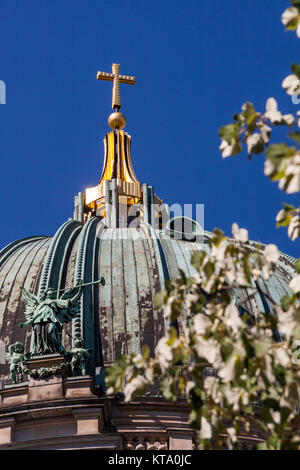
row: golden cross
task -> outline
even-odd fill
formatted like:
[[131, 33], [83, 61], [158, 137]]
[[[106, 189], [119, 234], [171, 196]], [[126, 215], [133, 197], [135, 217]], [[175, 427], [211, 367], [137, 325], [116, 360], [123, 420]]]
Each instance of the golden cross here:
[[113, 88], [112, 105], [112, 109], [116, 108], [119, 110], [121, 106], [120, 83], [124, 83], [134, 85], [136, 82], [136, 77], [130, 76], [120, 75], [120, 64], [112, 64], [112, 73], [108, 73], [99, 71], [97, 73], [97, 79], [102, 80], [113, 81]]

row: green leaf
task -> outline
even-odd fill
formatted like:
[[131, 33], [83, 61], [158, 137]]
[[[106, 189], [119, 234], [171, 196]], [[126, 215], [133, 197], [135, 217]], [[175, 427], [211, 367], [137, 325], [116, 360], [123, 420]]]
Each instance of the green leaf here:
[[251, 102], [247, 102], [243, 104], [242, 109], [242, 116], [248, 121], [254, 114], [254, 116], [256, 115], [256, 111], [252, 103]]
[[191, 258], [191, 263], [196, 269], [200, 269], [206, 256], [206, 252], [204, 251], [198, 251], [193, 254]]
[[291, 204], [288, 204], [284, 202], [283, 205], [284, 209], [286, 212], [290, 212], [295, 210], [295, 206]]
[[226, 361], [230, 356], [234, 348], [233, 347], [232, 343], [228, 341], [223, 341], [221, 345], [221, 354], [224, 361]]
[[267, 148], [266, 153], [267, 158], [276, 165], [278, 164], [278, 161], [287, 156], [293, 155], [294, 151], [295, 153], [295, 148], [293, 147], [289, 147], [287, 144], [283, 143], [280, 143], [272, 145], [271, 146]]
[[212, 274], [213, 275], [215, 271], [215, 267], [213, 263], [209, 261], [209, 262], [206, 263], [203, 269], [207, 277], [210, 278]]
[[296, 143], [300, 145], [300, 133], [297, 131], [294, 132], [288, 134], [289, 139], [290, 138], [296, 142]]
[[276, 399], [270, 398], [266, 398], [263, 402], [264, 407], [266, 407], [268, 409], [272, 408], [272, 409], [276, 411], [280, 411], [280, 407], [279, 403]]
[[300, 66], [299, 64], [295, 64], [295, 63], [291, 65], [291, 69], [294, 75], [295, 74], [299, 80], [300, 78]]
[[169, 338], [167, 342], [168, 345], [171, 346], [175, 343], [173, 342], [178, 338], [178, 334], [176, 329], [174, 327], [170, 327], [168, 331], [168, 334]]
[[276, 227], [276, 228], [281, 227], [288, 227], [290, 223], [292, 216], [287, 214], [286, 214], [285, 218], [279, 222], [277, 222]]
[[233, 143], [231, 142], [236, 139], [238, 128], [239, 130], [239, 125], [234, 124], [230, 124], [228, 125], [222, 126], [219, 131], [219, 137], [224, 140], [228, 142], [229, 144]]
[[292, 17], [289, 22], [285, 25], [287, 31], [288, 30], [292, 30], [292, 31], [296, 29], [298, 25], [299, 21], [299, 17], [297, 16], [293, 17]]
[[256, 124], [258, 119], [260, 115], [259, 113], [253, 113], [247, 120], [247, 128], [250, 133], [252, 133], [256, 128]]
[[154, 296], [154, 306], [157, 308], [161, 308], [165, 303], [166, 291], [164, 290], [165, 291], [161, 291]]
[[268, 448], [266, 442], [261, 442], [263, 443], [259, 443], [257, 446], [257, 450], [268, 450]]
[[300, 0], [291, 0], [291, 4], [299, 9], [300, 12]]
[[282, 422], [286, 422], [291, 413], [291, 409], [285, 406], [281, 408], [281, 420]]
[[297, 259], [295, 263], [295, 268], [298, 273], [300, 273], [300, 259]]
[[292, 304], [293, 300], [293, 296], [288, 294], [282, 297], [280, 303], [281, 301], [281, 306], [284, 311], [288, 311], [291, 304]]
[[224, 233], [223, 231], [217, 228], [216, 227], [213, 231], [213, 235], [214, 235], [212, 239], [211, 238], [211, 243], [214, 244], [218, 247], [219, 245], [224, 239], [225, 238]]
[[146, 345], [144, 345], [142, 349], [142, 355], [144, 360], [147, 360], [149, 358], [150, 354], [150, 350], [148, 346]]
[[254, 343], [254, 347], [256, 355], [259, 356], [265, 355], [268, 350], [269, 346], [266, 342], [262, 341], [258, 341]]
[[249, 265], [248, 257], [245, 256], [242, 260], [242, 264], [244, 272], [245, 277], [249, 285], [251, 285], [251, 273]]

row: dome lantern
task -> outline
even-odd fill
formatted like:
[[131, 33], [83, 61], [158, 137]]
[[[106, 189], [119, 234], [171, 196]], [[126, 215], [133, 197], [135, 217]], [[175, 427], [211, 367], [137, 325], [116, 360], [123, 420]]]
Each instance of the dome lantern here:
[[85, 193], [80, 192], [74, 199], [74, 219], [84, 223], [94, 216], [104, 219], [107, 227], [127, 227], [129, 223], [138, 224], [140, 220], [154, 225], [154, 217], [159, 225], [161, 218], [161, 211], [150, 211], [149, 207], [158, 207], [162, 206], [162, 200], [155, 195], [153, 187], [147, 184], [141, 185], [136, 176], [133, 168], [131, 154], [131, 136], [123, 130], [126, 124], [126, 117], [120, 112], [121, 104], [120, 83], [135, 85], [137, 77], [120, 75], [120, 64], [113, 63], [111, 73], [99, 71], [96, 76], [98, 80], [113, 81], [112, 106], [113, 112], [108, 119], [108, 123], [112, 130], [106, 134], [103, 140], [104, 144], [104, 162], [101, 176], [97, 186], [86, 189]]

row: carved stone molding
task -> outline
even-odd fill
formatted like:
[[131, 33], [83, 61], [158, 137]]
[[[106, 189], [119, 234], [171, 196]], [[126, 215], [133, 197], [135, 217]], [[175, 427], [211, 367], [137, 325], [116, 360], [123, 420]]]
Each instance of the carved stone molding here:
[[155, 436], [139, 435], [129, 437], [124, 435], [124, 449], [129, 450], [168, 450], [168, 439], [160, 436]]

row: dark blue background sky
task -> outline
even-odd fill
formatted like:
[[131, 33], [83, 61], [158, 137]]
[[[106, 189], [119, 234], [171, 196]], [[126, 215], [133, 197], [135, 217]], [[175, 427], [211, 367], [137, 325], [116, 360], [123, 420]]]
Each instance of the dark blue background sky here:
[[111, 83], [96, 81], [96, 70], [110, 71], [112, 62], [121, 63], [121, 73], [137, 75], [136, 87], [122, 86], [123, 111], [127, 117], [127, 131], [133, 136], [133, 164], [139, 180], [154, 185], [156, 193], [168, 203], [205, 203], [205, 229], [210, 230], [217, 226], [229, 233], [233, 221], [249, 229], [251, 239], [277, 244], [282, 251], [299, 257], [299, 242], [289, 242], [285, 229], [275, 229], [274, 218], [284, 202], [297, 202], [298, 198], [286, 195], [264, 176], [262, 155], [249, 162], [246, 155], [222, 160], [219, 151], [218, 127], [229, 122], [245, 100], [251, 100], [263, 111], [267, 97], [275, 96], [284, 112], [297, 111], [281, 87], [281, 81], [289, 72], [290, 63], [299, 61], [300, 42], [294, 33], [285, 32], [280, 20], [281, 13], [290, 3], [286, 0], [131, 0], [0, 0], [0, 79], [7, 83], [7, 104], [0, 106], [0, 146], [1, 160], [0, 183], [0, 247], [20, 237], [36, 234], [52, 234], [73, 212], [73, 196], [79, 191], [96, 184], [101, 173], [103, 157], [102, 139], [107, 130], [107, 119], [111, 105]]

